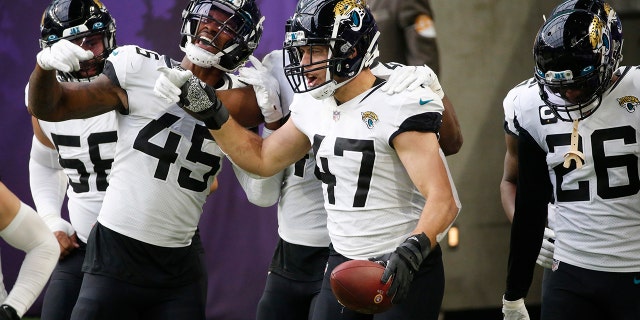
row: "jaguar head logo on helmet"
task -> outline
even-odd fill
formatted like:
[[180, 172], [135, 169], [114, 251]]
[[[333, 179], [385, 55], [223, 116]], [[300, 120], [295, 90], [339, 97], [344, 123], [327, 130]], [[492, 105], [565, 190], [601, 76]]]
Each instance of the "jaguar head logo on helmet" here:
[[369, 67], [377, 55], [377, 39], [379, 35], [378, 29], [372, 14], [363, 0], [311, 0], [309, 1], [300, 1], [293, 17], [287, 22], [284, 48], [288, 54], [290, 63], [285, 64], [285, 74], [293, 90], [298, 93], [307, 92], [319, 99], [333, 95], [336, 89], [347, 83], [354, 77], [360, 73], [363, 68]]
[[559, 119], [566, 121], [582, 120], [595, 112], [601, 103], [603, 95], [610, 86], [612, 77], [622, 58], [622, 26], [615, 11], [606, 3], [598, 0], [575, 0], [568, 1], [554, 10], [538, 32], [534, 43], [535, 77], [539, 85], [541, 98], [552, 110]]

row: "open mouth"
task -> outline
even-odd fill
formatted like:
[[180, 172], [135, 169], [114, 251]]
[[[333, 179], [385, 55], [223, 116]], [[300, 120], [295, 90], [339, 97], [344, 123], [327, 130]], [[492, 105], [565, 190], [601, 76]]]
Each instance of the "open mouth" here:
[[308, 74], [306, 75], [305, 75], [307, 83], [307, 87], [311, 88], [316, 86], [319, 85], [319, 81], [318, 77], [313, 75]]
[[195, 44], [200, 47], [209, 51], [212, 49], [210, 48], [215, 48], [215, 46], [213, 42], [213, 38], [211, 38], [209, 34], [204, 33], [199, 35], [196, 39]]

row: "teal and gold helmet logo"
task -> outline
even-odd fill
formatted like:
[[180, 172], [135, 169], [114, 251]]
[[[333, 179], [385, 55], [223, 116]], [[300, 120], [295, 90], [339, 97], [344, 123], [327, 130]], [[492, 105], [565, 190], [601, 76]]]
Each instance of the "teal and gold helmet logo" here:
[[617, 99], [617, 100], [620, 106], [626, 110], [630, 113], [634, 112], [640, 103], [640, 101], [637, 97], [633, 96], [625, 96], [623, 97]]
[[100, 0], [94, 0], [94, 3], [102, 10], [103, 10], [105, 6], [104, 5]]
[[362, 120], [366, 125], [369, 129], [373, 129], [374, 125], [379, 121], [377, 114], [371, 111], [361, 112]]
[[334, 12], [335, 20], [348, 22], [352, 30], [357, 31], [362, 27], [363, 20], [365, 16], [365, 9], [366, 5], [364, 0], [343, 0], [338, 2], [334, 8]]

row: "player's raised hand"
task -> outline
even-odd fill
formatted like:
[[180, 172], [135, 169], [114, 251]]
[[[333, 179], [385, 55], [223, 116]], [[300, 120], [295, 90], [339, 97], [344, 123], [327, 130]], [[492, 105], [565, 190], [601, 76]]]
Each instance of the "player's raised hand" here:
[[269, 72], [266, 66], [263, 65], [258, 59], [253, 56], [249, 56], [249, 59], [254, 67], [243, 67], [239, 69], [239, 80], [253, 86], [257, 101], [265, 120], [265, 123], [272, 123], [281, 120], [283, 116], [282, 109], [280, 103], [279, 95], [280, 91], [278, 81]]
[[380, 89], [385, 92], [392, 94], [406, 90], [411, 91], [417, 89], [419, 86], [424, 85], [428, 87], [438, 95], [441, 99], [444, 97], [444, 93], [437, 76], [431, 68], [425, 65], [421, 66], [406, 66], [398, 67], [393, 70], [389, 78], [386, 82]]
[[64, 72], [80, 71], [80, 62], [83, 61], [88, 60], [94, 57], [93, 53], [89, 50], [85, 50], [81, 47], [65, 39], [61, 39], [50, 46], [43, 48], [37, 55], [37, 62], [40, 67], [45, 70], [58, 70]]
[[176, 103], [184, 110], [195, 118], [204, 122], [208, 129], [217, 130], [229, 119], [229, 114], [227, 109], [217, 97], [214, 89], [193, 75], [191, 71], [178, 67], [170, 68], [163, 66], [157, 69], [161, 74], [157, 80], [153, 91], [168, 102]]
[[180, 68], [170, 68], [166, 66], [161, 66], [156, 69], [161, 73], [155, 83], [154, 88], [154, 93], [169, 103], [178, 103], [180, 100], [180, 96], [182, 92], [181, 88], [193, 75], [191, 71]]

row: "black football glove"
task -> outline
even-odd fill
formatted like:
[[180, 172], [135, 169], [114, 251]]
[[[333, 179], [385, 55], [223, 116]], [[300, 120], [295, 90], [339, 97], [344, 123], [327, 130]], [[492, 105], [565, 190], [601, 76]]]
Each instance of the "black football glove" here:
[[16, 310], [12, 307], [6, 304], [4, 304], [0, 306], [0, 320], [20, 320], [20, 318], [17, 314]]
[[381, 278], [382, 283], [387, 283], [392, 277], [392, 283], [387, 293], [388, 296], [392, 297], [392, 303], [397, 304], [401, 303], [407, 296], [409, 289], [415, 273], [419, 270], [421, 264], [431, 251], [431, 244], [429, 239], [424, 232], [420, 234], [412, 235], [399, 245], [391, 255], [386, 263], [386, 267]]
[[181, 88], [180, 100], [177, 104], [197, 119], [203, 121], [208, 129], [217, 130], [228, 120], [229, 116], [228, 110], [217, 97], [214, 89], [194, 76], [192, 76]]
[[229, 114], [227, 109], [217, 97], [214, 89], [193, 75], [190, 70], [186, 70], [180, 67], [169, 68], [163, 65], [157, 69], [161, 74], [156, 81], [154, 88], [154, 92], [168, 102], [176, 103], [195, 118], [204, 122], [208, 129], [217, 130], [229, 119]]

